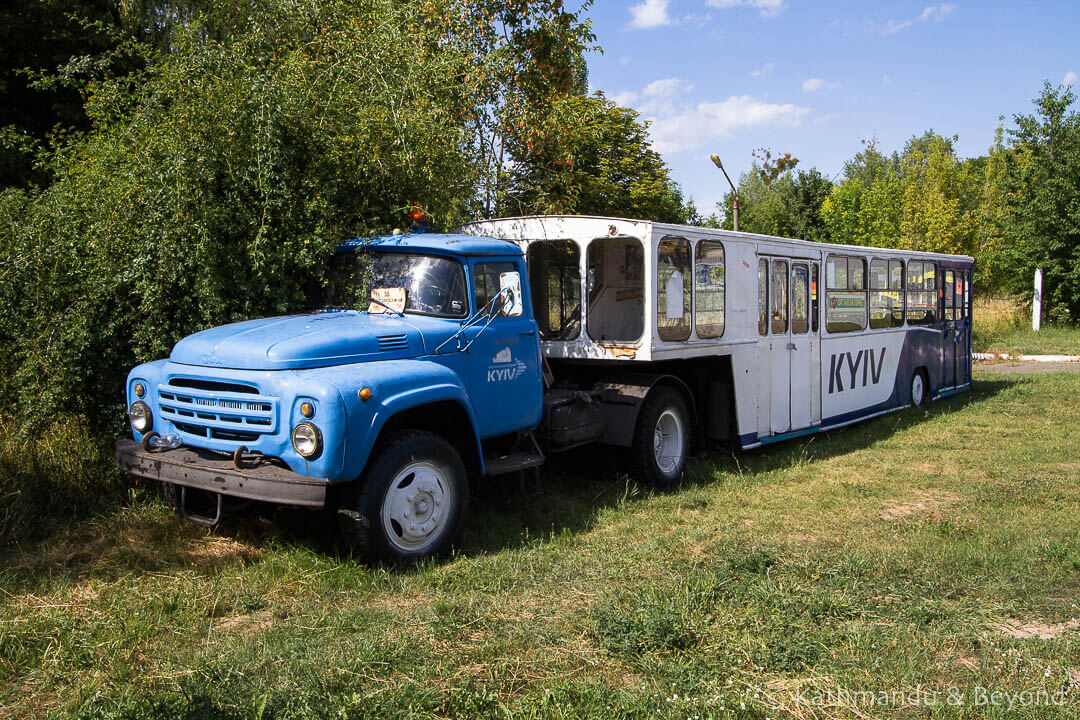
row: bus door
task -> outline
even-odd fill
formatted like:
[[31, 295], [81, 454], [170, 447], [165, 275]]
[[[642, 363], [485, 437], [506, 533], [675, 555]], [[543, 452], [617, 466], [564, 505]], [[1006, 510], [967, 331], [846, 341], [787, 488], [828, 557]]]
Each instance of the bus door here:
[[784, 258], [761, 258], [759, 262], [759, 331], [758, 356], [763, 380], [759, 397], [759, 436], [774, 435], [809, 427], [816, 422], [814, 415], [821, 412], [813, 397], [813, 370], [815, 354], [818, 350], [815, 335], [811, 328], [810, 295], [810, 265], [807, 261]]
[[970, 346], [972, 325], [971, 302], [971, 271], [966, 269], [957, 273], [957, 313], [961, 316], [958, 320], [959, 328], [959, 334], [957, 344], [957, 385], [962, 386], [970, 383], [971, 365], [971, 355]]
[[810, 264], [803, 261], [793, 261], [791, 265], [790, 290], [790, 329], [788, 342], [790, 371], [790, 430], [798, 430], [816, 424], [815, 411], [820, 412], [812, 395], [818, 390], [813, 371], [819, 351], [816, 336], [811, 327], [811, 289]]
[[942, 389], [951, 389], [957, 385], [957, 375], [956, 370], [958, 351], [958, 333], [955, 302], [955, 288], [956, 274], [953, 269], [944, 269], [942, 284], [942, 321], [943, 325], [942, 342]]

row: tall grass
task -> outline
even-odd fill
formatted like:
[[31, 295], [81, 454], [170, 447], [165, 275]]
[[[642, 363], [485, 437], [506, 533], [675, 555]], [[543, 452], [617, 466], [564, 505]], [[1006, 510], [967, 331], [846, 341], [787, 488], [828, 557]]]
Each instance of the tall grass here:
[[996, 344], [1000, 344], [1008, 337], [1023, 327], [1023, 307], [1017, 298], [988, 296], [974, 298], [973, 311], [973, 332], [972, 343], [974, 352], [986, 352]]
[[91, 434], [82, 418], [70, 416], [52, 424], [44, 432], [27, 437], [19, 433], [15, 421], [0, 418], [0, 546], [38, 539], [62, 525], [91, 517], [119, 505], [130, 485], [129, 479], [113, 467], [112, 441]]
[[977, 297], [974, 302], [972, 350], [976, 352], [993, 352], [1015, 354], [1062, 354], [1073, 355], [1080, 354], [1080, 328], [1069, 326], [1051, 325], [1045, 322], [1037, 333], [1031, 327], [1030, 306], [1014, 298], [1002, 297]]

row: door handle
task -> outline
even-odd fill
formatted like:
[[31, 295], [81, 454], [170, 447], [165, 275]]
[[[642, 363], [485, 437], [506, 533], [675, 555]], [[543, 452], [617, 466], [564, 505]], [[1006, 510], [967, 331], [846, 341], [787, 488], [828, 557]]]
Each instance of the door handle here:
[[797, 348], [795, 344], [796, 343], [790, 342], [787, 345], [787, 349], [790, 350], [796, 350]]
[[524, 331], [520, 333], [520, 336], [533, 336], [536, 334], [536, 330], [527, 330], [529, 331]]

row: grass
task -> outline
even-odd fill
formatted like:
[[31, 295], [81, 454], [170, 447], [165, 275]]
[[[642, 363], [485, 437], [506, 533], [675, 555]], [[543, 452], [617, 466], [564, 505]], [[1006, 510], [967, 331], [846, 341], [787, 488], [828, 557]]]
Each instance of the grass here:
[[972, 346], [975, 352], [987, 352], [1017, 354], [1080, 354], [1080, 328], [1043, 325], [1039, 332], [1032, 331], [1030, 309], [1022, 307], [1019, 302], [1012, 298], [976, 297], [974, 301]]
[[[1078, 717], [1080, 688], [1080, 501], [1080, 405], [1060, 401], [1080, 394], [1080, 375], [1002, 376], [978, 373], [973, 392], [827, 434], [749, 453], [699, 456], [681, 487], [667, 494], [642, 490], [610, 469], [609, 459], [583, 453], [552, 467], [543, 494], [524, 498], [514, 484], [485, 482], [474, 488], [473, 511], [460, 552], [447, 561], [397, 571], [369, 567], [337, 554], [318, 515], [296, 512], [241, 514], [215, 534], [176, 521], [152, 491], [140, 486], [124, 509], [65, 529], [3, 557], [0, 580], [0, 715], [22, 717], [137, 718], [477, 717], [580, 718]], [[936, 706], [867, 705], [866, 699], [830, 704], [838, 692], [912, 691], [941, 692]], [[979, 690], [1067, 692], [1065, 706], [1046, 705], [978, 706]], [[945, 704], [951, 687], [965, 704]]]

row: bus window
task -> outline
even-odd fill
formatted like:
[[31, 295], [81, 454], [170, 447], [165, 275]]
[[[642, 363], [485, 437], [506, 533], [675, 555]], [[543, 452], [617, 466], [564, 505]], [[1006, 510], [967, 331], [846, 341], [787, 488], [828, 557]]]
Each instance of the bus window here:
[[956, 315], [955, 307], [956, 301], [956, 296], [954, 291], [955, 285], [954, 271], [950, 269], [944, 270], [943, 283], [944, 296], [943, 309], [943, 318], [946, 320], [956, 320]]
[[657, 332], [661, 339], [671, 341], [685, 340], [690, 336], [691, 316], [691, 248], [688, 240], [675, 237], [666, 237], [659, 242], [657, 254]]
[[528, 246], [527, 263], [533, 300], [534, 315], [537, 321], [542, 340], [575, 340], [580, 334], [581, 316], [580, 250], [575, 242], [568, 240], [532, 241]]
[[837, 256], [829, 256], [826, 265], [826, 328], [830, 333], [861, 331], [866, 329], [867, 292], [865, 285], [865, 260], [861, 258]]
[[873, 259], [870, 265], [870, 291], [869, 295], [870, 317], [870, 327], [876, 329], [902, 326], [904, 321], [902, 278], [902, 262], [896, 260], [888, 261], [881, 259]]
[[809, 283], [807, 266], [800, 264], [794, 264], [792, 268], [791, 324], [792, 333], [806, 333], [809, 329], [808, 304], [808, 295]]
[[935, 322], [937, 302], [936, 268], [933, 262], [909, 261], [907, 269], [907, 318], [909, 324], [922, 325], [929, 325]]
[[723, 244], [713, 241], [701, 241], [696, 245], [695, 262], [695, 318], [697, 337], [705, 339], [718, 338], [723, 335], [725, 324], [725, 256]]
[[588, 261], [587, 282], [588, 303], [586, 329], [589, 336], [596, 342], [633, 342], [640, 339], [644, 329], [644, 306], [643, 299], [644, 277], [644, 247], [638, 238], [617, 236], [597, 238], [590, 242], [587, 257]]
[[811, 323], [812, 331], [816, 333], [819, 329], [819, 298], [818, 294], [819, 278], [819, 265], [815, 262], [812, 266], [811, 293]]
[[787, 286], [788, 282], [787, 261], [772, 260], [772, 284], [771, 289], [772, 297], [771, 330], [772, 334], [782, 334], [787, 332], [788, 315], [787, 298]]
[[768, 264], [766, 260], [759, 260], [758, 277], [758, 302], [759, 320], [758, 325], [759, 335], [767, 335], [768, 331]]

